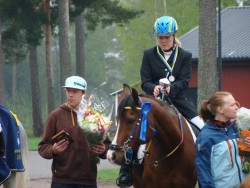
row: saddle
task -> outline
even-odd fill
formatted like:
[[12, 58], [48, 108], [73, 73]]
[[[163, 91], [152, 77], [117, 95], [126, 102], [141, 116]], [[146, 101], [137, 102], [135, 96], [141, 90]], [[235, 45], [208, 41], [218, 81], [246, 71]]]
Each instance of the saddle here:
[[[192, 129], [192, 130], [189, 131], [193, 131], [193, 132], [195, 136], [196, 138], [200, 132], [201, 131], [199, 127], [192, 122], [187, 117], [186, 118], [184, 114], [181, 114], [189, 124]], [[169, 105], [173, 107], [175, 111], [179, 112], [179, 111], [176, 106], [175, 106], [170, 98], [171, 97], [165, 97], [164, 100], [165, 98], [164, 102], [168, 103]]]
[[7, 109], [4, 106], [0, 105], [0, 124], [1, 128], [0, 135], [0, 150], [1, 148], [0, 155], [0, 184], [1, 184], [8, 179], [11, 173], [11, 171], [18, 172], [22, 172], [25, 170], [22, 159], [21, 149], [20, 130], [14, 115]]
[[200, 131], [199, 127], [192, 122], [190, 120], [186, 119], [190, 125], [193, 131], [193, 132], [195, 135], [197, 137], [201, 130]]

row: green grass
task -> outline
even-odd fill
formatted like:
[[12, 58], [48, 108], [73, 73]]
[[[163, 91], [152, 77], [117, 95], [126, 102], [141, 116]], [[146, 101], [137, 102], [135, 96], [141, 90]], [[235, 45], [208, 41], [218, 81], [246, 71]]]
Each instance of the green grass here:
[[42, 138], [40, 137], [28, 137], [28, 146], [30, 151], [37, 151], [38, 147], [38, 143], [40, 142]]
[[97, 180], [100, 181], [114, 181], [114, 183], [119, 174], [119, 168], [116, 169], [98, 170], [100, 171], [98, 171]]

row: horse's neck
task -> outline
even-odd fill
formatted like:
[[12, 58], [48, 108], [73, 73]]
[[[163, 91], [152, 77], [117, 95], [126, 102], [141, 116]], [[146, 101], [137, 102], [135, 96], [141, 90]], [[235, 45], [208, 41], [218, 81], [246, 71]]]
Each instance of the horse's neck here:
[[[182, 134], [180, 126], [180, 121], [177, 114], [175, 115], [174, 113], [176, 112], [170, 111], [172, 112], [168, 113], [170, 107], [166, 107], [168, 108], [164, 109], [165, 112], [159, 116], [157, 117], [162, 117], [162, 119], [160, 119], [156, 120], [157, 125], [156, 128], [158, 132], [154, 139], [160, 146], [171, 149], [180, 143], [180, 142], [182, 138]], [[156, 112], [159, 113], [161, 112]]]

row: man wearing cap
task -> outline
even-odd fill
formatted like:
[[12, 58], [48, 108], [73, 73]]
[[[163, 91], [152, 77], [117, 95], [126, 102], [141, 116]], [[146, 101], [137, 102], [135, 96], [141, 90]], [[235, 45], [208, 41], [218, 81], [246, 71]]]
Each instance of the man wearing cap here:
[[[79, 126], [77, 122], [77, 113], [79, 110], [79, 106], [83, 96], [84, 96], [87, 88], [87, 82], [82, 77], [76, 76], [67, 77], [64, 87], [66, 92], [67, 102], [63, 104], [57, 109], [51, 112], [48, 118], [42, 140], [38, 146], [38, 151], [41, 156], [46, 159], [53, 159], [52, 166], [52, 179], [51, 188], [96, 188], [97, 184], [96, 180], [97, 174], [97, 168], [95, 160], [95, 155], [99, 155], [100, 158], [105, 159], [108, 146], [111, 142], [108, 138], [102, 143], [95, 145], [90, 148], [85, 138], [84, 133]], [[52, 142], [51, 138], [62, 130], [68, 133], [73, 140], [71, 144], [69, 141], [63, 140], [56, 143]]]

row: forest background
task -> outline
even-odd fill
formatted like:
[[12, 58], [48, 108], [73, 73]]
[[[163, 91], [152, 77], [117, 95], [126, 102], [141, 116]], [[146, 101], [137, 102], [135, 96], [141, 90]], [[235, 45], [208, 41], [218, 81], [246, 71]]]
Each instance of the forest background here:
[[[61, 88], [66, 77], [72, 75], [79, 75], [84, 77], [88, 83], [88, 93], [96, 95], [97, 102], [104, 102], [107, 111], [110, 111], [115, 102], [114, 98], [109, 94], [122, 88], [122, 84], [126, 83], [130, 85], [140, 81], [140, 68], [143, 51], [155, 45], [155, 37], [153, 34], [153, 25], [156, 19], [163, 15], [171, 15], [176, 19], [179, 27], [177, 37], [181, 36], [190, 30], [199, 25], [199, 0], [138, 0], [102, 1], [107, 3], [107, 7], [110, 7], [109, 11], [118, 10], [113, 18], [117, 17], [118, 19], [103, 19], [108, 17], [107, 12], [99, 11], [101, 3], [96, 0], [96, 4], [92, 3], [89, 7], [81, 7], [84, 5], [79, 5], [82, 11], [80, 20], [83, 24], [83, 33], [82, 38], [76, 38], [76, 20], [73, 13], [76, 13], [80, 8], [75, 10], [69, 17], [69, 57], [63, 58], [60, 54], [64, 53], [60, 47], [64, 45], [60, 42], [59, 27], [60, 18], [55, 18], [55, 22], [50, 25], [52, 29], [51, 42], [51, 60], [52, 64], [48, 65], [46, 48], [47, 41], [45, 37], [46, 31], [46, 24], [37, 26], [41, 28], [40, 39], [33, 43], [24, 44], [24, 41], [19, 47], [19, 42], [12, 39], [11, 45], [5, 41], [5, 33], [8, 28], [14, 21], [18, 15], [18, 9], [12, 12], [14, 18], [6, 17], [2, 12], [0, 15], [1, 22], [0, 27], [1, 34], [0, 51], [4, 54], [0, 59], [0, 70], [4, 72], [0, 77], [1, 95], [0, 100], [1, 104], [5, 106], [17, 114], [27, 131], [29, 136], [41, 136], [48, 115], [53, 108], [57, 108], [65, 99], [64, 90]], [[240, 4], [235, 0], [221, 0], [221, 8], [223, 9], [229, 6], [237, 6]], [[78, 48], [76, 43], [79, 41], [84, 44], [82, 49], [80, 49], [82, 65], [78, 65], [79, 59], [76, 52]], [[0, 10], [5, 9], [8, 3], [10, 8], [12, 3], [16, 1], [8, 1], [0, 0]], [[58, 0], [58, 4], [56, 1], [46, 1], [59, 12], [57, 7], [62, 0]], [[32, 71], [31, 58], [36, 58], [37, 66], [37, 70]], [[70, 10], [73, 6], [77, 7], [77, 0], [71, 2], [69, 8]], [[64, 73], [62, 70], [61, 61], [67, 61], [68, 66], [64, 66]], [[17, 27], [14, 33], [20, 32], [22, 37], [24, 30]], [[32, 47], [36, 46], [35, 55], [37, 56], [32, 56]], [[31, 97], [34, 91], [38, 93], [38, 98]], [[52, 69], [51, 76], [48, 77], [48, 66]], [[26, 9], [28, 12], [29, 7], [20, 8], [20, 12]], [[38, 83], [31, 83], [37, 76]], [[250, 1], [244, 1], [244, 5], [250, 5]], [[27, 22], [27, 27], [34, 23]], [[49, 82], [51, 82], [51, 87], [47, 87]], [[96, 15], [91, 17], [94, 13], [90, 11], [94, 11]], [[51, 17], [55, 16], [52, 11]], [[13, 34], [9, 36], [20, 36]], [[129, 12], [122, 12], [123, 9]], [[113, 7], [119, 7], [117, 10]], [[52, 103], [52, 107], [48, 106]], [[39, 107], [38, 111], [35, 107]]]

